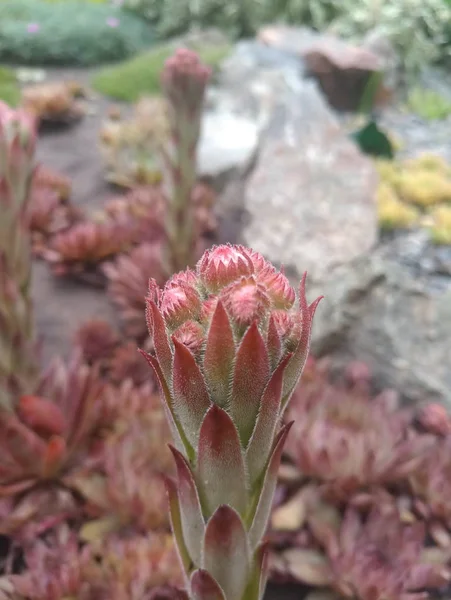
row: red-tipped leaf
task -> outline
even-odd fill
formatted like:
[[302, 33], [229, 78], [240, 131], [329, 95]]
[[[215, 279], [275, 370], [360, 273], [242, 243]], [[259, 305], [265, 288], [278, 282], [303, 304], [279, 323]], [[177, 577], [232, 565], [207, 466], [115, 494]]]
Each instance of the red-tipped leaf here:
[[293, 421], [283, 427], [277, 436], [274, 444], [274, 448], [268, 464], [259, 499], [256, 510], [249, 533], [251, 547], [257, 546], [263, 537], [266, 530], [270, 514], [277, 481], [277, 477], [284, 445], [290, 429], [293, 424]]
[[246, 455], [247, 467], [251, 484], [251, 488], [257, 481], [261, 475], [268, 459], [272, 446], [276, 429], [279, 423], [279, 416], [281, 404], [283, 380], [284, 371], [290, 359], [291, 355], [287, 355], [279, 365], [274, 372], [263, 394], [259, 413], [257, 419], [256, 425], [249, 444]]
[[203, 364], [204, 372], [211, 398], [218, 406], [225, 407], [228, 401], [235, 353], [235, 346], [233, 334], [228, 315], [221, 301], [219, 300], [212, 318], [208, 335], [207, 340]]
[[199, 431], [206, 412], [211, 404], [203, 376], [190, 350], [173, 336], [174, 350], [173, 379], [173, 407], [178, 421], [182, 426], [188, 440], [193, 447], [197, 446]]
[[172, 400], [169, 389], [167, 385], [158, 362], [155, 358], [143, 350], [139, 349], [139, 351], [153, 369], [160, 387], [165, 413], [170, 429], [173, 440], [178, 450], [187, 452], [188, 456], [192, 456], [194, 452], [184, 435], [183, 431], [177, 422], [173, 411]]
[[151, 321], [152, 327], [152, 339], [155, 350], [155, 354], [167, 384], [170, 385], [171, 381], [172, 354], [168, 339], [164, 320], [158, 308], [153, 300], [149, 300], [147, 305], [148, 309], [148, 317]]
[[202, 514], [199, 498], [191, 470], [186, 460], [180, 452], [170, 445], [170, 448], [176, 464], [178, 484], [178, 494], [180, 509], [181, 523], [183, 534], [185, 544], [192, 560], [196, 566], [201, 566], [201, 549], [202, 541], [205, 529], [205, 525]]
[[306, 276], [305, 272], [300, 284], [299, 297], [299, 302], [301, 314], [301, 334], [299, 342], [285, 371], [282, 403], [282, 407], [285, 408], [300, 378], [309, 352], [312, 324], [314, 313], [322, 297], [317, 298], [309, 307], [307, 302], [305, 290]]
[[250, 551], [246, 531], [239, 515], [229, 505], [222, 505], [214, 513], [207, 524], [204, 541], [203, 556], [203, 568], [209, 572], [222, 589], [227, 600], [237, 600], [242, 598], [250, 576]]
[[197, 478], [204, 514], [207, 518], [216, 510], [218, 506], [225, 503], [235, 508], [241, 514], [245, 513], [247, 502], [246, 479], [243, 456], [237, 431], [229, 415], [223, 409], [213, 404], [205, 416], [200, 432], [198, 452]]
[[253, 322], [244, 336], [237, 352], [230, 405], [230, 411], [232, 418], [238, 429], [242, 445], [246, 447], [255, 425], [255, 421], [258, 413], [263, 392], [267, 384], [270, 375], [268, 354], [265, 343], [258, 329], [257, 323]]
[[223, 592], [218, 584], [206, 570], [200, 569], [193, 573], [191, 580], [191, 595], [193, 600], [225, 600]]

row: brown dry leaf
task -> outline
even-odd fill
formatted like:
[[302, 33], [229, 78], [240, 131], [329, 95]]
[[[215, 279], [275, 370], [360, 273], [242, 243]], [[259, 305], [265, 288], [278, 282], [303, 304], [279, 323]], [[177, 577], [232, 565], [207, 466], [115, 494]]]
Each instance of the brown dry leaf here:
[[298, 580], [309, 585], [316, 586], [326, 586], [330, 584], [332, 580], [328, 561], [326, 557], [319, 552], [306, 549], [292, 548], [286, 551], [281, 555], [287, 566], [287, 572]]
[[84, 524], [80, 531], [80, 540], [91, 543], [101, 540], [108, 534], [118, 529], [121, 525], [119, 518], [115, 515], [110, 515], [105, 517], [88, 522]]
[[278, 508], [273, 512], [271, 521], [273, 529], [281, 531], [295, 531], [299, 529], [303, 526], [306, 516], [306, 507], [303, 495], [303, 490], [301, 490], [290, 499], [289, 501]]

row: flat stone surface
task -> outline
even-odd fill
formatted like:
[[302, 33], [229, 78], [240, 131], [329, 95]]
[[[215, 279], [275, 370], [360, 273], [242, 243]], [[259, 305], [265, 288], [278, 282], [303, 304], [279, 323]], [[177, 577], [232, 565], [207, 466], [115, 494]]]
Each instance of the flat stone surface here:
[[371, 161], [362, 155], [352, 141], [345, 135], [314, 85], [305, 81], [300, 93], [286, 97], [285, 102], [276, 109], [265, 140], [262, 144], [257, 165], [248, 180], [245, 195], [245, 208], [251, 218], [243, 233], [245, 242], [267, 256], [271, 261], [299, 271], [308, 270], [313, 280], [322, 280], [331, 268], [349, 262], [370, 250], [377, 242], [377, 224], [375, 194], [378, 179]]

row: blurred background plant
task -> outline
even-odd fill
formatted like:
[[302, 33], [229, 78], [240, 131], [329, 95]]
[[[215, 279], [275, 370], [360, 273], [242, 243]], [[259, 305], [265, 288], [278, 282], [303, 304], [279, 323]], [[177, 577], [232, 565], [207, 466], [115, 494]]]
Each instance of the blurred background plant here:
[[122, 10], [120, 6], [88, 2], [80, 4], [77, 0], [67, 0], [63, 2], [49, 3], [38, 0], [5, 0], [0, 3], [0, 19], [2, 26], [0, 33], [0, 57], [2, 61], [15, 64], [41, 65], [89, 65], [126, 58], [152, 43], [153, 37], [151, 30], [141, 19]]

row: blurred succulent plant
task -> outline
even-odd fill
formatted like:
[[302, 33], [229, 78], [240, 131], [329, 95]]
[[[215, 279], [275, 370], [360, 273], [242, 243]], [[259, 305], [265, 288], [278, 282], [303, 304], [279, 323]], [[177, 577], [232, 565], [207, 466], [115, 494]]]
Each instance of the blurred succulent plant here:
[[161, 144], [165, 142], [169, 134], [166, 105], [163, 99], [156, 97], [144, 97], [136, 105], [134, 114], [130, 120], [118, 120], [115, 115], [103, 126], [100, 134], [101, 146], [106, 164], [107, 172], [107, 180], [123, 187], [130, 188], [137, 186], [154, 184], [161, 181], [162, 173], [161, 165], [159, 160]]
[[172, 473], [172, 461], [167, 445], [170, 435], [161, 410], [152, 411], [148, 410], [138, 416], [129, 416], [128, 423], [123, 422], [107, 439], [104, 448], [103, 459], [99, 468], [76, 474], [69, 482], [86, 498], [88, 513], [95, 518], [84, 525], [81, 531], [81, 536], [84, 540], [92, 542], [112, 532], [130, 529], [144, 533], [151, 530], [169, 530], [169, 521], [164, 476]]
[[11, 110], [7, 105], [0, 103], [0, 207], [1, 211], [0, 226], [0, 408], [13, 408], [21, 394], [30, 393], [33, 389], [38, 373], [38, 368], [33, 340], [34, 335], [30, 289], [31, 269], [31, 250], [27, 216], [31, 181], [33, 173], [36, 136], [35, 124], [32, 118], [25, 113]]
[[113, 354], [119, 343], [119, 338], [117, 333], [107, 321], [100, 319], [93, 319], [84, 323], [76, 332], [74, 338], [74, 344], [81, 349], [83, 359], [90, 365], [104, 361], [112, 358]]
[[34, 172], [32, 184], [33, 187], [49, 189], [57, 193], [59, 198], [62, 202], [66, 202], [69, 198], [71, 194], [71, 189], [72, 187], [71, 182], [68, 177], [59, 172], [49, 168], [42, 164], [39, 164], [36, 168]]
[[114, 263], [108, 263], [104, 265], [104, 271], [108, 280], [108, 293], [119, 310], [125, 331], [128, 335], [141, 340], [147, 333], [145, 317], [145, 297], [147, 293], [149, 279], [154, 278], [160, 286], [167, 278], [162, 262], [162, 252], [160, 244], [143, 243], [129, 252], [118, 257]]
[[420, 501], [421, 511], [425, 517], [429, 518], [434, 517], [441, 520], [446, 526], [451, 527], [451, 504], [449, 500], [451, 487], [451, 436], [447, 435], [441, 439], [437, 438], [433, 447], [430, 451], [424, 458], [422, 464], [411, 475], [409, 480], [413, 492]]
[[129, 248], [137, 236], [136, 227], [125, 220], [121, 222], [114, 221], [99, 223], [87, 221], [75, 225], [68, 230], [57, 235], [53, 239], [49, 249], [45, 251], [44, 257], [51, 265], [53, 272], [58, 275], [76, 274], [83, 273], [86, 269], [93, 268], [99, 263]]
[[86, 458], [94, 432], [100, 426], [104, 388], [95, 371], [83, 364], [79, 353], [75, 353], [67, 366], [57, 360], [51, 365], [36, 389], [34, 395], [22, 395], [19, 400], [16, 412], [0, 411], [0, 445], [1, 449], [0, 470], [0, 496], [13, 495], [30, 489], [38, 483], [60, 479], [67, 470]]
[[18, 596], [30, 600], [63, 600], [69, 598], [76, 598], [80, 600], [93, 600], [92, 596], [84, 595], [88, 585], [84, 578], [84, 572], [91, 557], [88, 547], [80, 551], [78, 538], [76, 533], [64, 525], [47, 535], [46, 539], [36, 539], [26, 548], [24, 558], [27, 570], [19, 575], [14, 575], [9, 578], [13, 600]]
[[131, 380], [135, 386], [140, 386], [152, 379], [150, 376], [148, 366], [138, 351], [135, 342], [126, 342], [117, 348], [112, 357], [110, 364], [109, 377], [112, 382], [118, 384], [127, 380]]
[[164, 534], [151, 533], [145, 536], [132, 536], [126, 539], [111, 537], [102, 543], [81, 548], [77, 533], [63, 526], [41, 539], [34, 540], [27, 548], [24, 557], [27, 569], [23, 574], [3, 578], [0, 592], [2, 599], [21, 600], [119, 600], [184, 600], [182, 593], [173, 586], [180, 584], [181, 577], [171, 536]]
[[82, 117], [84, 113], [83, 107], [77, 99], [80, 94], [80, 86], [75, 86], [70, 82], [53, 82], [31, 85], [24, 88], [22, 95], [22, 106], [28, 112], [35, 115], [40, 123], [68, 124]]
[[394, 483], [407, 477], [418, 467], [433, 442], [431, 437], [417, 435], [411, 427], [412, 415], [409, 409], [398, 409], [398, 398], [394, 392], [387, 390], [373, 398], [370, 393], [370, 373], [362, 363], [352, 363], [348, 366], [345, 381], [330, 384], [327, 364], [311, 359], [302, 384], [296, 392], [286, 416], [287, 420], [296, 420], [296, 426], [286, 446], [286, 453], [298, 467], [302, 475], [320, 483], [335, 497], [346, 500], [355, 493]]
[[258, 253], [240, 246], [218, 246], [204, 253], [195, 272], [189, 269], [172, 277], [161, 292], [154, 280], [150, 283], [147, 312], [150, 336], [155, 350], [146, 356], [160, 382], [167, 416], [176, 447], [172, 448], [177, 470], [177, 481], [168, 480], [171, 520], [187, 582], [193, 599], [220, 598], [229, 600], [261, 598], [266, 582], [266, 549], [262, 541], [268, 521], [282, 450], [290, 425], [279, 430], [280, 418], [300, 377], [307, 356], [313, 316], [319, 300], [308, 306], [305, 294], [305, 277], [301, 283], [299, 299], [283, 273], [279, 272]]
[[371, 509], [367, 517], [363, 517], [355, 508], [348, 507], [343, 517], [332, 506], [317, 504], [309, 518], [309, 525], [320, 548], [316, 549], [290, 548], [282, 554], [286, 571], [292, 578], [316, 587], [329, 588], [330, 592], [317, 595], [314, 591], [308, 598], [367, 600], [379, 599], [390, 600], [421, 600], [428, 597], [426, 591], [443, 587], [449, 580], [449, 571], [446, 567], [446, 555], [442, 554], [441, 561], [434, 548], [432, 554], [426, 544], [426, 531], [423, 523], [403, 524], [395, 510], [384, 510], [376, 507]]
[[[99, 558], [97, 562], [92, 561], [86, 571], [86, 577], [94, 594], [89, 600], [186, 600], [186, 596], [175, 587], [182, 585], [182, 577], [172, 536], [166, 533], [157, 533], [153, 532], [142, 536], [134, 536], [124, 539], [110, 537], [103, 545], [99, 545], [97, 554]], [[96, 555], [94, 548], [91, 554]]]
[[169, 127], [170, 131], [168, 148], [165, 154], [165, 162], [164, 183], [166, 188], [167, 208], [165, 227], [168, 245], [167, 260], [173, 273], [194, 263], [197, 238], [192, 198], [197, 176], [197, 146], [200, 134], [202, 112], [206, 87], [211, 74], [211, 69], [202, 63], [196, 53], [187, 49], [179, 49], [166, 61], [162, 74], [162, 89], [167, 102]]

